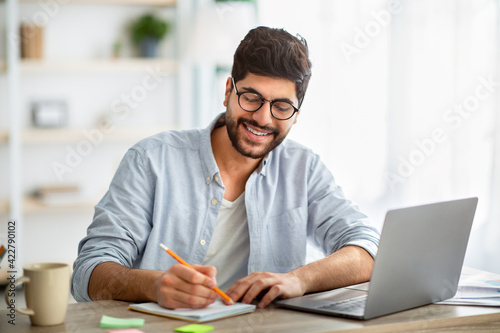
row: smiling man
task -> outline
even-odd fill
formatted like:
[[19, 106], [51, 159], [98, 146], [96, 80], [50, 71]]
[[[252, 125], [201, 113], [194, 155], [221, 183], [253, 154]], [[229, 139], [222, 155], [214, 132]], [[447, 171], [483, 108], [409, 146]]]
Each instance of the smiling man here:
[[[366, 217], [346, 198], [319, 157], [310, 150], [286, 137], [297, 120], [311, 74], [306, 41], [281, 29], [258, 27], [247, 34], [235, 52], [232, 76], [227, 79], [224, 102], [226, 109], [205, 130], [167, 131], [141, 141], [127, 152], [104, 198], [96, 205], [94, 219], [85, 238], [81, 241], [72, 279], [72, 293], [77, 301], [112, 299], [132, 301], [154, 301], [167, 308], [189, 307], [194, 308], [205, 307], [218, 299], [213, 286], [224, 289], [234, 301], [251, 302], [258, 298], [258, 307], [265, 307], [277, 297], [287, 298], [361, 282], [369, 279], [379, 240], [378, 232], [367, 224]], [[324, 251], [325, 258], [306, 265], [306, 251], [308, 242]], [[179, 264], [159, 248], [159, 243], [165, 244], [194, 266], [194, 270]]]
[[[284, 97], [273, 100], [267, 100], [263, 98], [261, 93], [253, 87], [261, 87], [279, 96], [295, 96], [295, 83], [284, 79], [275, 79], [248, 73], [245, 78], [241, 83], [254, 83], [242, 87], [242, 92], [237, 90], [234, 78], [228, 79], [226, 95], [224, 106], [228, 106], [228, 100], [231, 96], [232, 86], [238, 99], [238, 103], [241, 109], [248, 112], [256, 112], [263, 106], [265, 101], [269, 102], [270, 113], [263, 115], [267, 118], [260, 122], [252, 117], [251, 119], [241, 118], [237, 120], [231, 118], [233, 115], [228, 112], [226, 114], [226, 122], [227, 134], [233, 146], [241, 155], [255, 159], [259, 159], [264, 157], [284, 140], [291, 128], [292, 122], [284, 122], [294, 116], [295, 113], [299, 111], [293, 104], [294, 103], [291, 99]], [[237, 126], [244, 124], [245, 134], [239, 134]], [[277, 122], [278, 127], [273, 127], [273, 117], [283, 122]], [[250, 147], [246, 149], [244, 147], [245, 143]], [[285, 130], [280, 130], [279, 127], [285, 127]], [[298, 104], [297, 100], [294, 104]]]

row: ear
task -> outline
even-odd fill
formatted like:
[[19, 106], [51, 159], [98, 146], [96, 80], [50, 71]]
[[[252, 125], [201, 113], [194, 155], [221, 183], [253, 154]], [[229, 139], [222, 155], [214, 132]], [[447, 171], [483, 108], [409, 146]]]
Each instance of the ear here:
[[300, 110], [296, 112], [295, 118], [293, 124], [296, 124], [297, 122], [298, 117], [301, 111]]
[[227, 106], [227, 105], [231, 91], [232, 91], [232, 78], [230, 77], [229, 76], [226, 82], [225, 97], [223, 104], [226, 108]]

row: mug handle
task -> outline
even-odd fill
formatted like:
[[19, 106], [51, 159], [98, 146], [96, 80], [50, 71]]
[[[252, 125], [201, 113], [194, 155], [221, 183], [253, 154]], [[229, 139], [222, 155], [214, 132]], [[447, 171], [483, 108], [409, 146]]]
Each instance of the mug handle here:
[[[24, 276], [20, 278], [15, 280], [14, 285], [15, 286], [22, 283], [28, 283], [30, 282], [30, 278], [28, 277], [24, 277]], [[27, 309], [22, 309], [16, 308], [16, 312], [17, 311], [20, 313], [28, 315], [33, 315], [35, 314], [33, 310], [31, 309], [25, 308]], [[8, 305], [12, 304], [11, 301], [11, 299], [9, 295], [9, 290], [8, 288], [12, 285], [8, 285], [5, 291], [5, 299]]]

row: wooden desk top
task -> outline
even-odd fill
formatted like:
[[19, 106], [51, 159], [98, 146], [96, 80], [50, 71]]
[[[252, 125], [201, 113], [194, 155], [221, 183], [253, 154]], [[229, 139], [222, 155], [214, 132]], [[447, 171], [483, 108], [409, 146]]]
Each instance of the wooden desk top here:
[[[490, 307], [437, 305], [429, 305], [366, 321], [360, 321], [307, 313], [270, 306], [265, 309], [258, 309], [253, 313], [206, 323], [215, 327], [214, 332], [240, 332], [244, 333], [257, 332], [368, 332], [437, 332], [442, 331], [458, 333], [479, 331], [484, 332], [500, 332], [500, 308]], [[84, 333], [93, 332], [106, 332], [111, 329], [104, 329], [99, 327], [100, 319], [103, 314], [114, 317], [123, 318], [145, 318], [145, 325], [139, 329], [145, 332], [172, 332], [174, 328], [190, 324], [185, 321], [166, 318], [128, 310], [128, 302], [114, 301], [100, 301], [84, 303], [69, 304], [65, 324], [49, 327], [43, 327], [31, 326], [28, 316], [16, 313], [15, 327], [8, 323], [8, 310], [2, 306], [0, 313], [0, 332], [80, 332]]]

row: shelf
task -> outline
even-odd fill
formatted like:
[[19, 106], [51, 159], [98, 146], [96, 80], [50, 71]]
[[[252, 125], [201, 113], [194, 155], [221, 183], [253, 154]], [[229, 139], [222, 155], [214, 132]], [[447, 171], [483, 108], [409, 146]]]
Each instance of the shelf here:
[[[131, 5], [152, 6], [174, 6], [177, 4], [177, 0], [72, 0], [71, 3], [74, 4], [93, 4], [116, 5]], [[20, 2], [25, 3], [31, 3], [40, 2], [37, 0], [20, 0]], [[0, 0], [0, 3], [6, 1], [4, 0]]]
[[[175, 6], [178, 0], [73, 0], [72, 3], [75, 4], [92, 4], [125, 5], [132, 5], [153, 6]], [[22, 0], [22, 2], [37, 2], [40, 0]]]
[[[62, 129], [34, 129], [24, 130], [22, 134], [22, 142], [25, 144], [46, 144], [77, 141], [87, 139], [84, 133], [87, 131], [91, 131], [93, 129], [85, 129], [66, 128]], [[172, 126], [167, 126], [163, 127], [156, 127], [144, 129], [116, 129], [109, 133], [102, 132], [104, 143], [134, 143], [144, 138], [168, 129], [172, 129]], [[0, 143], [7, 143], [9, 139], [9, 134], [5, 132], [0, 132]]]
[[98, 203], [99, 199], [93, 200], [85, 200], [74, 202], [68, 202], [57, 204], [49, 204], [37, 199], [31, 198], [25, 198], [23, 205], [23, 212], [27, 213], [58, 212], [64, 210], [70, 211], [79, 210], [88, 210], [93, 209], [96, 204]]
[[[177, 71], [177, 63], [173, 60], [157, 58], [124, 58], [122, 59], [84, 60], [54, 60], [22, 59], [19, 64], [20, 70], [23, 74], [43, 74], [66, 73], [98, 74], [101, 73], [108, 74], [131, 73], [145, 71], [149, 67], [167, 74], [175, 74]], [[0, 72], [6, 71], [7, 67], [5, 60], [0, 60]]]
[[[99, 198], [92, 200], [83, 200], [79, 201], [62, 203], [58, 204], [51, 204], [45, 203], [40, 200], [28, 197], [24, 199], [23, 204], [23, 212], [32, 214], [33, 213], [45, 213], [66, 211], [71, 212], [75, 210], [89, 210], [94, 209], [95, 205], [99, 202]], [[0, 214], [8, 214], [9, 209], [9, 205], [8, 201], [0, 201]]]
[[[153, 58], [132, 58], [128, 59], [125, 58], [121, 59], [87, 60], [51, 60], [25, 59], [21, 60], [19, 67], [22, 74], [73, 74], [77, 73], [84, 74], [122, 74], [148, 71], [148, 68], [159, 71], [162, 76], [175, 74], [177, 71], [177, 62], [169, 59]], [[0, 61], [0, 71], [5, 71], [7, 67], [5, 61]]]

